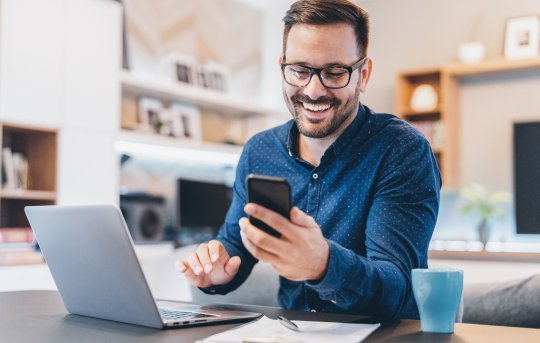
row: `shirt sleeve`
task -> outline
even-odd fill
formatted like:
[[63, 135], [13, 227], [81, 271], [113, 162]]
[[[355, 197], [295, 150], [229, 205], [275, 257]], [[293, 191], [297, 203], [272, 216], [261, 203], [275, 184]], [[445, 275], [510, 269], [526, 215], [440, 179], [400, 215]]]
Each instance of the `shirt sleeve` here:
[[246, 215], [244, 211], [244, 207], [247, 202], [247, 194], [245, 181], [249, 168], [249, 155], [250, 145], [249, 141], [245, 146], [237, 166], [235, 182], [233, 188], [233, 197], [231, 205], [226, 215], [225, 222], [221, 227], [216, 238], [222, 243], [230, 256], [239, 256], [241, 260], [241, 264], [237, 274], [230, 283], [206, 288], [199, 288], [204, 292], [208, 294], [226, 294], [238, 288], [247, 278], [258, 261], [247, 251], [242, 242], [240, 235], [239, 220]]
[[437, 219], [441, 180], [435, 158], [427, 141], [417, 133], [413, 132], [394, 140], [382, 162], [366, 224], [366, 256], [362, 256], [330, 240], [330, 252], [327, 271], [323, 279], [316, 283], [306, 282], [307, 286], [317, 291], [321, 299], [329, 301], [350, 312], [369, 314], [385, 319], [397, 319], [412, 295], [411, 278], [411, 269], [426, 266], [428, 245]]

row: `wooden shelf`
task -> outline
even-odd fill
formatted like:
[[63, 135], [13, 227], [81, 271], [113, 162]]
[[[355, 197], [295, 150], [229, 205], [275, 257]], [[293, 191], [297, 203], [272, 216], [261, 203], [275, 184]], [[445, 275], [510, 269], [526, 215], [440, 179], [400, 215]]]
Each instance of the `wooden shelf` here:
[[439, 104], [437, 107], [431, 110], [424, 111], [420, 111], [414, 110], [409, 106], [403, 106], [398, 109], [400, 115], [410, 117], [422, 117], [427, 116], [440, 115], [441, 110], [441, 106]]
[[508, 60], [508, 59], [499, 58], [485, 61], [481, 63], [469, 65], [465, 64], [454, 64], [443, 67], [443, 72], [447, 73], [452, 76], [462, 76], [501, 73], [540, 68], [540, 58]]
[[502, 252], [488, 251], [457, 251], [435, 250], [429, 250], [429, 258], [442, 259], [474, 260], [504, 261], [523, 261], [540, 262], [540, 252], [508, 252], [500, 251]]
[[[0, 161], [5, 172], [5, 183], [0, 190], [0, 227], [28, 227], [29, 223], [24, 212], [25, 206], [40, 205], [51, 205], [56, 203], [57, 171], [57, 145], [58, 129], [32, 126], [9, 122], [0, 122], [0, 134], [2, 145], [2, 157]], [[15, 164], [15, 155], [19, 162]]]
[[0, 199], [6, 199], [29, 200], [35, 200], [52, 201], [56, 201], [56, 192], [52, 191], [47, 191], [25, 190], [0, 190]]
[[164, 101], [176, 101], [196, 105], [202, 109], [213, 110], [226, 115], [235, 116], [250, 116], [277, 115], [278, 111], [262, 107], [245, 100], [236, 99], [225, 93], [221, 92], [183, 84], [152, 77], [137, 75], [125, 70], [121, 72], [121, 81], [124, 94], [129, 94], [136, 97], [143, 96], [154, 97]]
[[[443, 144], [440, 149], [434, 149], [438, 160], [445, 189], [457, 189], [461, 186], [460, 181], [460, 144], [459, 140], [460, 132], [460, 80], [467, 77], [523, 71], [534, 69], [540, 69], [540, 58], [515, 60], [509, 60], [501, 58], [485, 61], [481, 63], [472, 65], [460, 64], [452, 64], [436, 68], [426, 68], [398, 73], [396, 81], [396, 114], [408, 121], [440, 121], [443, 128]], [[417, 112], [411, 110], [409, 106], [414, 89], [421, 84], [428, 84], [434, 87], [438, 95], [439, 106], [436, 111]]]

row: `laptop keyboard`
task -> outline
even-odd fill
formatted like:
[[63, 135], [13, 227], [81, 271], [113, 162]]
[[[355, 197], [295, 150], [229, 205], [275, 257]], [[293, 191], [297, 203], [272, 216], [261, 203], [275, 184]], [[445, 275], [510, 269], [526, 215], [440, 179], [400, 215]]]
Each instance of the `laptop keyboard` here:
[[199, 318], [214, 317], [211, 315], [192, 312], [179, 311], [173, 310], [159, 309], [159, 311], [161, 315], [164, 319], [173, 320], [177, 320], [192, 319]]

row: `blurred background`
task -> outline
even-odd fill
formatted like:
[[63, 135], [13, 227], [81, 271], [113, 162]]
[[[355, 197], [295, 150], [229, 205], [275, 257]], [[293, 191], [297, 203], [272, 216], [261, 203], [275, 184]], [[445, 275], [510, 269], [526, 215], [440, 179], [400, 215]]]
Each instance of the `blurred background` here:
[[[42, 261], [21, 209], [30, 204], [65, 204], [118, 203], [136, 243], [170, 242], [176, 247], [212, 239], [220, 226], [231, 198], [236, 164], [243, 145], [253, 134], [291, 119], [282, 98], [279, 58], [282, 45], [282, 18], [292, 1], [224, 0], [0, 0], [0, 120], [2, 140], [2, 188], [0, 195], [0, 265], [18, 265]], [[375, 64], [368, 90], [360, 100], [377, 112], [395, 113], [419, 129], [431, 143], [443, 175], [440, 215], [431, 246], [433, 258], [473, 260], [512, 260], [509, 269], [519, 270], [517, 259], [528, 274], [540, 251], [540, 92], [539, 22], [540, 2], [533, 0], [453, 0], [356, 0], [371, 16], [371, 38], [369, 53]]]

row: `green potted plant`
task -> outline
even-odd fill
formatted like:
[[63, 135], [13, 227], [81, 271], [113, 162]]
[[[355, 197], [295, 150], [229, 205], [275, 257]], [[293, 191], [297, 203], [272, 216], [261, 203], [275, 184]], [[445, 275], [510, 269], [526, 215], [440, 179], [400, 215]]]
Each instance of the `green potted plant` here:
[[506, 213], [506, 204], [510, 202], [511, 198], [510, 194], [506, 192], [498, 191], [490, 193], [486, 188], [479, 184], [475, 183], [470, 186], [462, 188], [460, 192], [460, 196], [464, 201], [461, 211], [464, 214], [471, 214], [476, 216], [479, 221], [477, 228], [479, 238], [483, 245], [484, 250], [489, 239], [490, 231], [490, 225], [493, 220], [502, 219]]

